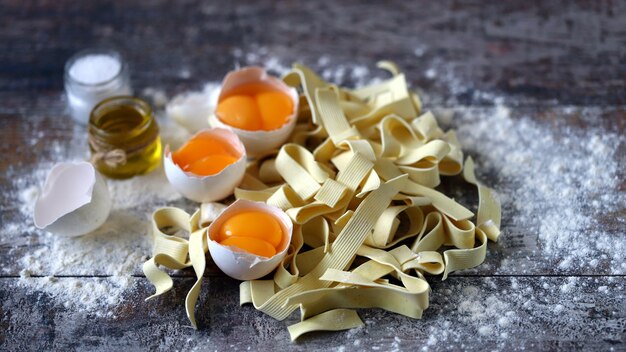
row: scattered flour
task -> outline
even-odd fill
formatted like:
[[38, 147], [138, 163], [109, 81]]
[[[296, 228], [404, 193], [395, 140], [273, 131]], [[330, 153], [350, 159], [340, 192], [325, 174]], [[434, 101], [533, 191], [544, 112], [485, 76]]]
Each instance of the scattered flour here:
[[[449, 99], [430, 95], [432, 91], [421, 92], [427, 109], [434, 109], [441, 125], [455, 129], [465, 152], [477, 161], [477, 176], [489, 175], [489, 186], [498, 190], [503, 206], [503, 237], [499, 245], [508, 256], [497, 265], [496, 272], [504, 274], [519, 273], [525, 274], [568, 273], [576, 274], [593, 272], [622, 275], [626, 273], [626, 218], [623, 213], [626, 206], [626, 194], [623, 190], [623, 171], [626, 167], [626, 135], [601, 126], [603, 108], [569, 106], [555, 109], [519, 108], [504, 105], [508, 97], [475, 89], [472, 83], [463, 81], [455, 73], [455, 67], [435, 58], [425, 70], [424, 76], [433, 79], [443, 90], [452, 93]], [[467, 96], [492, 108], [464, 107], [457, 103], [457, 96]], [[525, 248], [534, 250], [532, 259], [519, 256], [515, 253], [520, 244], [512, 241], [512, 237], [521, 237]], [[415, 54], [419, 59], [423, 54], [423, 49], [417, 48]], [[437, 108], [437, 103], [454, 108]]]
[[[140, 273], [141, 264], [147, 259], [151, 249], [151, 242], [148, 232], [148, 217], [150, 210], [145, 207], [146, 203], [166, 203], [180, 198], [169, 185], [162, 175], [162, 171], [157, 170], [147, 176], [121, 181], [107, 181], [114, 202], [110, 217], [101, 228], [87, 235], [75, 238], [66, 238], [34, 229], [30, 217], [32, 207], [38, 186], [31, 186], [21, 193], [23, 217], [22, 225], [12, 224], [9, 229], [11, 233], [23, 234], [35, 231], [39, 234], [33, 238], [28, 250], [18, 262], [22, 268], [18, 282], [20, 287], [44, 292], [63, 303], [66, 307], [93, 313], [99, 316], [112, 314], [108, 309], [115, 305], [122, 299], [122, 295], [132, 288], [132, 275]], [[81, 279], [80, 275], [91, 276], [103, 276], [108, 279], [95, 278]], [[31, 180], [41, 185], [43, 180]], [[8, 233], [6, 226], [3, 232]]]
[[[326, 55], [321, 55], [315, 63], [307, 63], [325, 80], [342, 85], [358, 87], [380, 81], [384, 74], [380, 76], [374, 74], [383, 72], [381, 70], [371, 71], [368, 65], [357, 63], [352, 63], [348, 64], [332, 62], [332, 59]], [[291, 63], [289, 63], [270, 55], [270, 50], [264, 46], [248, 52], [236, 48], [232, 53], [238, 66], [257, 65], [264, 67], [271, 73], [279, 75], [283, 75], [291, 70]]]
[[[32, 214], [35, 200], [48, 172], [57, 161], [79, 160], [85, 156], [81, 153], [68, 153], [67, 149], [79, 149], [70, 146], [86, 144], [83, 130], [77, 130], [72, 140], [64, 147], [53, 146], [48, 158], [39, 162], [36, 169], [26, 172], [16, 169], [10, 171], [19, 176], [14, 181], [14, 193], [9, 195], [17, 206], [16, 221], [2, 224], [0, 230], [6, 242], [10, 238], [20, 245], [11, 251], [24, 251], [23, 246], [27, 246], [17, 264], [22, 267], [17, 285], [21, 288], [45, 293], [69, 309], [86, 312], [98, 316], [112, 316], [115, 307], [124, 296], [133, 290], [133, 275], [141, 275], [141, 265], [150, 256], [152, 242], [148, 232], [149, 215], [156, 207], [182, 201], [180, 196], [168, 183], [161, 167], [146, 175], [125, 180], [107, 180], [113, 204], [110, 216], [103, 226], [90, 234], [75, 238], [65, 238], [41, 231], [35, 228], [32, 222]], [[189, 137], [189, 132], [165, 118], [162, 111], [157, 111], [163, 143], [177, 147]], [[143, 93], [157, 106], [165, 106], [161, 100], [166, 99], [163, 91], [147, 88]], [[207, 90], [219, 90], [219, 84], [211, 82], [207, 86]], [[22, 236], [33, 232], [35, 236]]]
[[[581, 268], [597, 273], [599, 264], [606, 268], [605, 272], [615, 274], [625, 274], [624, 260], [626, 256], [626, 237], [622, 235], [626, 220], [620, 215], [626, 203], [626, 193], [620, 191], [618, 148], [626, 142], [626, 137], [596, 128], [582, 130], [569, 127], [563, 122], [559, 133], [550, 132], [549, 128], [503, 105], [497, 105], [494, 112], [482, 109], [461, 109], [455, 124], [460, 141], [469, 154], [477, 156], [478, 173], [490, 174], [495, 182], [492, 186], [500, 193], [503, 205], [504, 232], [503, 245], [507, 245], [507, 232], [524, 235], [527, 248], [537, 247], [536, 256], [544, 258], [555, 267], [547, 272], [580, 273]], [[504, 260], [498, 271], [504, 273], [519, 272], [522, 267], [522, 273], [545, 273], [535, 271], [534, 265], [545, 267], [547, 262], [525, 260]], [[591, 119], [600, 111], [587, 109], [580, 113]], [[520, 266], [521, 261], [528, 266]]]

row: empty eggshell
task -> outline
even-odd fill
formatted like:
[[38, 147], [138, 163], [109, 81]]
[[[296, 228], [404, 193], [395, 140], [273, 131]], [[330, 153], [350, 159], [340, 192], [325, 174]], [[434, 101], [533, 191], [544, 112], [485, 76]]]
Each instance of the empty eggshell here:
[[108, 217], [111, 207], [111, 199], [105, 181], [89, 162], [64, 162], [55, 165], [47, 176], [44, 187], [35, 204], [34, 213], [34, 220], [36, 227], [60, 235], [69, 237], [80, 236], [95, 230], [101, 226]]
[[292, 115], [289, 116], [287, 122], [277, 129], [268, 131], [263, 130], [253, 131], [245, 130], [233, 127], [224, 123], [214, 114], [210, 115], [209, 122], [214, 127], [228, 128], [234, 131], [239, 137], [245, 146], [249, 156], [261, 156], [267, 154], [273, 150], [280, 148], [288, 139], [294, 129], [296, 124], [299, 99], [296, 89], [288, 86], [281, 80], [268, 74], [262, 67], [246, 67], [238, 70], [229, 72], [224, 79], [218, 102], [225, 96], [235, 88], [245, 84], [259, 82], [263, 82], [269, 84], [290, 96], [293, 101], [294, 109]]
[[192, 173], [186, 172], [173, 161], [169, 146], [166, 146], [164, 153], [164, 168], [166, 176], [173, 187], [185, 197], [196, 202], [211, 202], [222, 199], [230, 195], [242, 180], [245, 173], [246, 165], [246, 149], [237, 136], [231, 131], [227, 129], [217, 128], [201, 130], [192, 138], [202, 135], [208, 136], [216, 138], [220, 138], [230, 144], [240, 154], [240, 158], [234, 163], [227, 166], [217, 174], [206, 176], [199, 176]]
[[[279, 208], [268, 205], [264, 203], [245, 200], [240, 199], [236, 201], [223, 211], [220, 215], [208, 228], [208, 245], [211, 256], [216, 265], [226, 274], [231, 277], [240, 280], [251, 280], [260, 278], [270, 273], [281, 263], [288, 251], [290, 245], [293, 229], [293, 223], [287, 214]], [[283, 231], [283, 238], [278, 249], [276, 254], [270, 258], [261, 257], [241, 250], [235, 247], [222, 245], [215, 240], [219, 235], [219, 231], [224, 221], [237, 214], [249, 210], [262, 211], [274, 216], [279, 222]]]
[[180, 125], [187, 129], [190, 133], [194, 133], [198, 131], [209, 127], [208, 118], [214, 111], [217, 101], [212, 101], [212, 97], [208, 94], [204, 92], [188, 92], [179, 95], [174, 98], [166, 105], [166, 114]]

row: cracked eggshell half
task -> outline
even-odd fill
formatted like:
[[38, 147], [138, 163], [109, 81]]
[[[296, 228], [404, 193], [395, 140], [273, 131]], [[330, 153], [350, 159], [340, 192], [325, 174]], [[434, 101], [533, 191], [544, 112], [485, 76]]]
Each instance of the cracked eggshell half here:
[[217, 174], [205, 176], [200, 176], [185, 171], [173, 161], [169, 145], [166, 146], [164, 153], [164, 168], [166, 176], [172, 186], [185, 197], [196, 202], [212, 202], [223, 199], [232, 194], [234, 190], [241, 182], [244, 176], [246, 168], [246, 150], [244, 146], [237, 136], [231, 131], [227, 129], [217, 128], [200, 130], [192, 139], [200, 135], [207, 136], [213, 138], [218, 138], [232, 146], [234, 150], [240, 154], [237, 161], [227, 166]]
[[203, 92], [186, 92], [175, 97], [167, 104], [166, 109], [167, 116], [186, 129], [192, 134], [198, 131], [209, 127], [208, 118], [214, 111], [217, 102], [212, 100], [211, 96]]
[[[261, 202], [257, 202], [240, 199], [236, 201], [223, 211], [215, 221], [208, 227], [208, 245], [211, 256], [216, 265], [226, 274], [231, 277], [240, 280], [251, 280], [260, 278], [270, 273], [279, 265], [286, 255], [289, 249], [291, 241], [293, 229], [293, 223], [286, 213], [280, 209]], [[263, 257], [252, 254], [235, 247], [222, 245], [215, 240], [219, 237], [219, 231], [224, 221], [237, 214], [248, 210], [261, 211], [270, 214], [277, 219], [283, 231], [283, 237], [275, 255], [270, 258]]]
[[44, 186], [36, 201], [34, 211], [34, 222], [36, 227], [61, 236], [72, 237], [83, 235], [93, 231], [100, 227], [107, 220], [111, 207], [111, 198], [105, 180], [89, 162], [64, 162], [54, 165], [47, 177]]
[[223, 82], [221, 91], [218, 99], [218, 103], [234, 89], [242, 85], [253, 83], [261, 82], [269, 84], [278, 90], [288, 95], [293, 100], [293, 111], [286, 122], [278, 129], [268, 131], [264, 130], [252, 131], [240, 129], [226, 124], [219, 119], [214, 112], [209, 118], [210, 125], [214, 127], [229, 128], [237, 134], [245, 146], [249, 156], [256, 157], [266, 155], [274, 150], [278, 149], [288, 140], [296, 125], [299, 97], [296, 89], [287, 85], [279, 78], [269, 75], [263, 68], [252, 66], [229, 72], [225, 77]]

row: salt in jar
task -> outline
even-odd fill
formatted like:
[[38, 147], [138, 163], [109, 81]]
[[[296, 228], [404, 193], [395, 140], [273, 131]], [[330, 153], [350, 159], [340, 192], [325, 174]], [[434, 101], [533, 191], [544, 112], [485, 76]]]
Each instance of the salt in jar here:
[[64, 82], [71, 115], [74, 120], [82, 124], [88, 124], [91, 111], [98, 103], [107, 98], [115, 96], [125, 96], [132, 95], [127, 64], [123, 60], [121, 55], [117, 51], [102, 49], [89, 49], [78, 53], [69, 59], [65, 66]]

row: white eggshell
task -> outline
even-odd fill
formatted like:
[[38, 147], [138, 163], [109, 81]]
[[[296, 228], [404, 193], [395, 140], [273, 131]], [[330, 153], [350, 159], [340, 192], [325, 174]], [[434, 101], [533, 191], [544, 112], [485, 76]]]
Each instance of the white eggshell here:
[[229, 165], [217, 174], [208, 176], [199, 176], [182, 170], [172, 159], [171, 153], [168, 145], [165, 149], [164, 154], [164, 169], [167, 178], [174, 188], [185, 197], [196, 202], [211, 202], [222, 199], [232, 194], [243, 178], [246, 167], [246, 151], [244, 146], [236, 135], [231, 130], [216, 128], [199, 131], [193, 138], [201, 134], [220, 138], [232, 145], [236, 151], [240, 153], [240, 158], [234, 163]]
[[[240, 280], [251, 280], [260, 278], [270, 273], [281, 263], [288, 251], [290, 245], [293, 229], [293, 223], [286, 213], [280, 209], [261, 202], [257, 202], [240, 199], [236, 201], [223, 211], [220, 215], [208, 228], [208, 243], [209, 251], [214, 262], [224, 273], [233, 278]], [[248, 210], [253, 210], [266, 212], [276, 217], [281, 225], [284, 235], [278, 251], [273, 257], [269, 258], [261, 257], [241, 250], [235, 247], [222, 245], [213, 239], [219, 237], [219, 231], [224, 221], [237, 214]]]
[[239, 137], [245, 146], [249, 156], [255, 157], [265, 155], [274, 150], [278, 149], [286, 142], [293, 131], [296, 124], [299, 99], [296, 89], [288, 86], [281, 80], [268, 74], [262, 67], [247, 67], [239, 70], [229, 72], [224, 79], [218, 102], [226, 95], [235, 88], [242, 85], [257, 82], [264, 82], [287, 94], [292, 98], [294, 109], [292, 113], [288, 118], [287, 122], [278, 129], [267, 131], [263, 130], [255, 131], [250, 131], [237, 128], [228, 125], [224, 123], [214, 114], [210, 115], [209, 122], [213, 127], [229, 128], [234, 131]]
[[69, 162], [63, 162], [55, 165], [47, 176], [44, 187], [35, 204], [34, 213], [34, 220], [36, 227], [60, 235], [69, 237], [80, 236], [95, 230], [101, 226], [108, 217], [111, 207], [111, 199], [105, 181], [90, 163], [86, 162], [73, 163]]
[[209, 127], [208, 118], [214, 111], [217, 102], [212, 100], [209, 94], [202, 92], [188, 92], [176, 96], [167, 104], [166, 109], [167, 116], [174, 120], [177, 123], [187, 129], [190, 133], [194, 133], [198, 131]]

